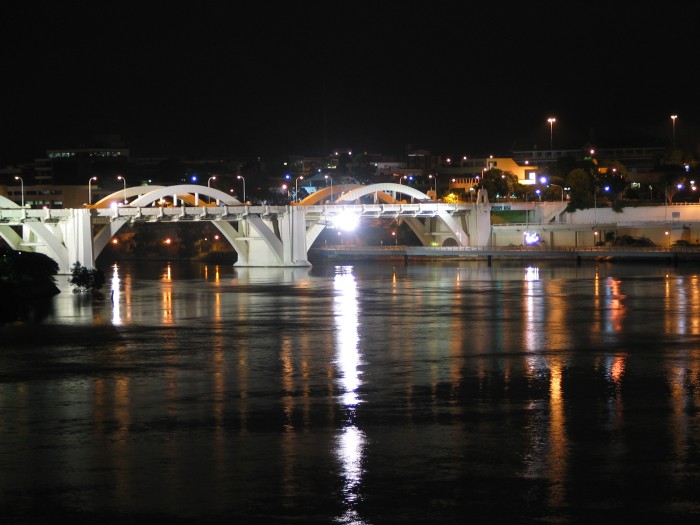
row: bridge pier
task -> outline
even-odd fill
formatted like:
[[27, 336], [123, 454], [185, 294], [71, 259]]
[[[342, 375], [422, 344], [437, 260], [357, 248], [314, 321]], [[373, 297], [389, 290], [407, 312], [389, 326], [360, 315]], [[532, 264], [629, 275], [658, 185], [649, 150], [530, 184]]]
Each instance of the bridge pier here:
[[[306, 218], [303, 208], [287, 206], [287, 213], [272, 217], [268, 217], [249, 215], [243, 220], [239, 222], [238, 235], [233, 238], [229, 239], [236, 249], [238, 257], [233, 266], [240, 267], [310, 267], [312, 263], [308, 262], [306, 239]], [[225, 237], [230, 237], [223, 229]]]

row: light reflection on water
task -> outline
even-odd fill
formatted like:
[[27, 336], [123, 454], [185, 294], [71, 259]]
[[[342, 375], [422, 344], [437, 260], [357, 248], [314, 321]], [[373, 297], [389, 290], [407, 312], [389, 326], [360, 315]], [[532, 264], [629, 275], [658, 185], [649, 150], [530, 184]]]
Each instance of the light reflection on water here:
[[693, 481], [700, 473], [700, 459], [694, 451], [700, 437], [694, 414], [700, 409], [700, 341], [697, 336], [700, 281], [693, 269], [635, 265], [486, 265], [454, 262], [450, 264], [380, 265], [329, 265], [289, 269], [171, 264], [115, 264], [103, 296], [88, 297], [72, 294], [65, 283], [46, 319], [0, 325], [0, 509], [11, 514], [49, 506], [53, 511], [122, 512], [132, 521], [158, 511], [191, 518], [219, 514], [251, 523], [304, 522], [362, 524], [421, 521], [456, 523], [468, 515], [476, 522], [588, 522], [603, 508], [609, 518], [653, 516], [668, 523], [699, 515], [700, 501]]
[[342, 466], [342, 473], [344, 484], [342, 491], [347, 507], [346, 511], [337, 521], [341, 523], [361, 524], [363, 522], [356, 509], [356, 505], [360, 497], [359, 491], [361, 482], [363, 453], [365, 438], [364, 434], [355, 424], [355, 412], [362, 401], [358, 395], [358, 389], [361, 385], [359, 366], [363, 365], [360, 354], [358, 328], [359, 320], [356, 283], [351, 267], [338, 266], [336, 270], [334, 285], [336, 291], [333, 316], [336, 328], [337, 366], [341, 384], [341, 403], [345, 410], [347, 422], [338, 437], [337, 456]]

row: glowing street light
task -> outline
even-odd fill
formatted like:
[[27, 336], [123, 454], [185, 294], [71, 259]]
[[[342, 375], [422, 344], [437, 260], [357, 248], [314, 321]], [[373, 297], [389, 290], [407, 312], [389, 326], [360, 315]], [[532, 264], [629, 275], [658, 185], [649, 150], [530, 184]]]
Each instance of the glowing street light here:
[[325, 179], [328, 181], [330, 181], [331, 195], [331, 203], [333, 200], [333, 178], [328, 175], [324, 175], [324, 179]]
[[437, 174], [433, 175], [434, 174], [429, 174], [429, 179], [434, 179], [434, 188], [436, 199], [437, 201]]
[[547, 119], [547, 121], [550, 125], [550, 150], [553, 150], [553, 125], [556, 121], [556, 118], [552, 117], [551, 117]]
[[563, 187], [553, 183], [549, 182], [547, 178], [548, 177], [541, 177], [539, 181], [543, 184], [547, 185], [547, 184], [552, 186], [559, 187], [561, 191], [561, 200], [563, 203], [564, 199], [564, 191]]
[[671, 115], [672, 123], [672, 148], [675, 149], [675, 125], [677, 117], [677, 115]]
[[298, 182], [299, 180], [303, 180], [305, 178], [302, 176], [298, 176], [295, 180], [295, 201], [298, 202], [299, 202], [298, 193]]
[[290, 200], [291, 202], [290, 190], [289, 186], [286, 184], [282, 184], [281, 189], [287, 194], [289, 202]]
[[127, 202], [126, 191], [126, 181], [124, 177], [120, 175], [118, 177], [117, 175], [117, 180], [121, 180], [123, 181], [124, 189], [124, 204], [128, 203]]
[[[597, 224], [597, 197], [598, 187], [595, 187], [594, 190], [594, 224]], [[606, 185], [606, 186], [603, 187], [604, 192], [608, 192], [610, 188], [610, 187]]]
[[88, 204], [91, 205], [92, 197], [92, 192], [91, 185], [93, 181], [97, 181], [97, 177], [95, 176], [93, 177], [91, 177], [88, 182], [88, 195], [89, 199], [88, 200]]
[[563, 204], [564, 200], [564, 189], [563, 187], [553, 183], [550, 183], [551, 186], [559, 187], [561, 191], [561, 201]]
[[239, 175], [237, 175], [237, 179], [240, 180], [242, 180], [243, 184], [243, 194], [242, 192], [243, 198], [243, 202], [246, 202], [245, 180], [245, 179], [243, 176]]
[[[207, 185], [208, 188], [211, 188], [211, 182], [212, 180], [216, 180], [217, 177], [215, 175], [208, 178]], [[211, 204], [212, 200], [210, 196], [208, 199], [209, 204]], [[218, 203], [218, 198], [217, 200], [217, 205]]]
[[21, 206], [24, 207], [24, 186], [22, 177], [16, 176], [15, 175], [15, 180], [19, 180], [21, 184]]

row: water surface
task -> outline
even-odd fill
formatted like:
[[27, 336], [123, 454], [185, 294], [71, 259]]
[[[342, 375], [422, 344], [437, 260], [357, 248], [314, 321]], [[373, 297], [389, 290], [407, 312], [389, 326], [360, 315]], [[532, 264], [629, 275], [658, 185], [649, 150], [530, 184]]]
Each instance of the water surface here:
[[107, 269], [107, 284], [101, 295], [73, 294], [65, 276], [58, 279], [62, 291], [46, 309], [0, 327], [0, 513], [4, 523], [49, 522], [60, 517], [91, 523], [191, 522], [196, 523], [583, 523], [646, 519], [666, 523], [696, 523], [700, 515], [699, 476], [700, 273], [696, 267], [635, 264], [531, 264], [452, 261], [448, 263], [320, 265], [307, 269], [271, 269], [159, 262], [119, 264]]

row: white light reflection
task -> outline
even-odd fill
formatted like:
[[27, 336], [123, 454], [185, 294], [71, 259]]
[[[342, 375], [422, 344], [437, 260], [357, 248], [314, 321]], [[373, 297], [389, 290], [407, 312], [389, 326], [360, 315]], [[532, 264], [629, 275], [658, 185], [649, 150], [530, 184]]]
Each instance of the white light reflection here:
[[336, 522], [357, 525], [365, 523], [355, 509], [359, 496], [358, 492], [363, 474], [362, 463], [366, 438], [363, 432], [353, 422], [356, 409], [361, 402], [357, 390], [361, 384], [359, 368], [361, 361], [359, 354], [358, 313], [356, 282], [352, 272], [352, 267], [339, 267], [336, 270], [334, 285], [336, 292], [334, 304], [334, 315], [336, 332], [337, 364], [340, 375], [341, 402], [347, 411], [346, 425], [338, 436], [336, 454], [341, 465], [344, 478], [343, 492], [347, 508], [344, 514], [336, 518]]
[[526, 271], [524, 278], [525, 281], [534, 281], [539, 280], [539, 268], [535, 267], [528, 267], [527, 266]]
[[524, 281], [523, 306], [525, 315], [524, 320], [524, 343], [526, 351], [535, 352], [528, 360], [535, 360], [535, 356], [539, 356], [539, 351], [543, 346], [544, 335], [543, 326], [545, 310], [544, 300], [542, 294], [542, 286], [539, 280], [539, 269], [536, 267], [528, 267], [525, 272]]
[[112, 323], [116, 325], [121, 324], [120, 301], [120, 280], [118, 270], [118, 265], [114, 263], [113, 268], [113, 273], [111, 281], [111, 289], [112, 313]]

